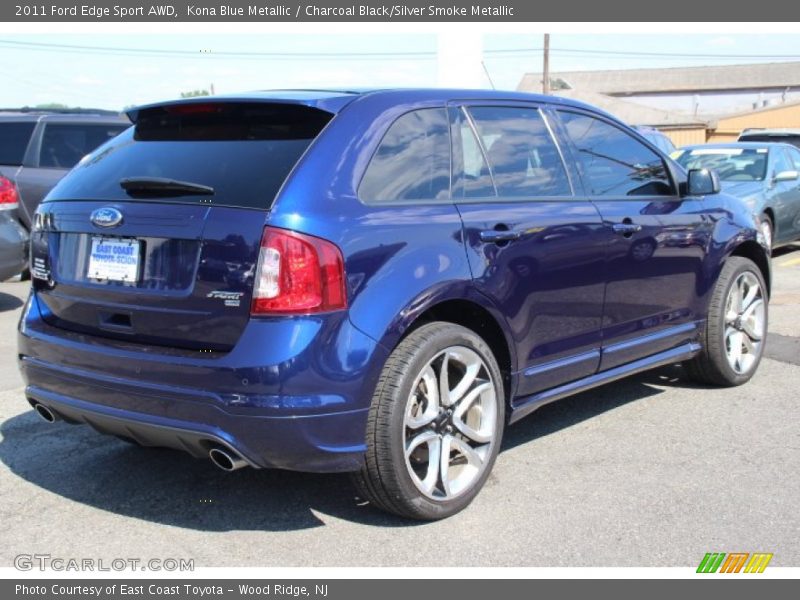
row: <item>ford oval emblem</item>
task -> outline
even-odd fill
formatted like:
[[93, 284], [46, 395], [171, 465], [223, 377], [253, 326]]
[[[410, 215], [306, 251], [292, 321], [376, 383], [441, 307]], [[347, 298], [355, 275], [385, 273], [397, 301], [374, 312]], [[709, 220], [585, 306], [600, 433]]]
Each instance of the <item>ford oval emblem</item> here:
[[95, 210], [90, 214], [90, 219], [93, 224], [99, 227], [108, 228], [118, 226], [123, 221], [123, 214], [118, 210], [111, 207], [104, 207]]

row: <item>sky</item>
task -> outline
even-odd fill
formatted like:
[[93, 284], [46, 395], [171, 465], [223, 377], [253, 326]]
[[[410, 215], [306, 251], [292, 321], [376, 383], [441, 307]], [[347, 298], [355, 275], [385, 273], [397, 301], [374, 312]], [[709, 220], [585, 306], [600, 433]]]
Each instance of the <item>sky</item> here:
[[[3, 83], [0, 87], [0, 107], [6, 108], [54, 102], [75, 106], [112, 109], [178, 97], [182, 92], [213, 87], [217, 94], [259, 89], [341, 87], [428, 87], [441, 85], [515, 89], [525, 72], [542, 70], [542, 34], [473, 34], [440, 38], [436, 33], [368, 34], [180, 34], [124, 34], [106, 35], [34, 34], [18, 35], [0, 34], [0, 61]], [[800, 36], [782, 34], [760, 35], [642, 35], [617, 33], [613, 35], [551, 35], [551, 70], [556, 71], [691, 66], [800, 60]], [[461, 44], [455, 51], [437, 53], [451, 43]]]

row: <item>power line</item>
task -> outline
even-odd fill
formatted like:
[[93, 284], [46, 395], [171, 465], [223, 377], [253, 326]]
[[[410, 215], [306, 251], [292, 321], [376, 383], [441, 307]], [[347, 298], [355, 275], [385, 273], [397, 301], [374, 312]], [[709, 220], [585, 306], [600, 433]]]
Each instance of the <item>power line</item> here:
[[[40, 51], [55, 51], [71, 53], [100, 54], [187, 58], [285, 59], [316, 60], [344, 59], [375, 60], [407, 59], [426, 60], [436, 58], [437, 51], [329, 52], [325, 51], [307, 52], [296, 52], [276, 51], [268, 52], [246, 51], [210, 51], [120, 47], [46, 43], [9, 40], [0, 40], [0, 46]], [[800, 60], [800, 54], [766, 54], [712, 53], [704, 54], [692, 53], [633, 51], [550, 47], [550, 53], [560, 55], [580, 55], [587, 58], [604, 57], [627, 58], [662, 58], [734, 60]], [[524, 56], [543, 53], [543, 48], [535, 47], [495, 49], [484, 50], [484, 55], [496, 57], [505, 57]]]
[[198, 57], [207, 58], [217, 56], [236, 58], [248, 57], [271, 58], [288, 58], [317, 59], [330, 57], [339, 58], [376, 58], [380, 59], [393, 58], [436, 57], [437, 51], [360, 52], [263, 52], [241, 51], [211, 51], [134, 48], [43, 43], [8, 40], [0, 40], [0, 45], [24, 48], [32, 50], [63, 51], [79, 51], [87, 53], [114, 53], [139, 55], [144, 54], [159, 56]]
[[[659, 57], [670, 58], [692, 58], [715, 59], [753, 59], [757, 58], [764, 59], [800, 59], [800, 54], [728, 54], [711, 53], [707, 54], [689, 53], [659, 52], [584, 49], [570, 48], [558, 48], [550, 47], [550, 53], [564, 53], [611, 56]], [[543, 48], [514, 48], [512, 49], [504, 49], [488, 50], [484, 53], [501, 54], [526, 53], [535, 53], [542, 52]]]

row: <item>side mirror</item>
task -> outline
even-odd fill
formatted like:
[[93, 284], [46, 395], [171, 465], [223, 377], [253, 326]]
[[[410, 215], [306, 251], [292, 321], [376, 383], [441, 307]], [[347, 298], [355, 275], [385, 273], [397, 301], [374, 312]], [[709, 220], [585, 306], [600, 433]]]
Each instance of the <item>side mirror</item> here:
[[774, 177], [774, 182], [791, 181], [796, 180], [800, 177], [800, 173], [796, 170], [788, 170], [777, 173]]
[[718, 173], [712, 169], [692, 169], [688, 171], [687, 190], [688, 195], [693, 196], [700, 196], [711, 195], [719, 193], [721, 189], [720, 181]]

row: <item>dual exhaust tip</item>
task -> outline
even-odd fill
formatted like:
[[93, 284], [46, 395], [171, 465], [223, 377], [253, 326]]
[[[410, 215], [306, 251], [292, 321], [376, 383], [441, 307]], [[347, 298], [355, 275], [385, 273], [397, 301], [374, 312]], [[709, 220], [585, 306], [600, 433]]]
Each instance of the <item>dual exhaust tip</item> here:
[[[214, 447], [209, 450], [208, 455], [213, 464], [224, 471], [231, 472], [242, 468], [249, 465], [240, 455], [226, 448], [220, 447]], [[61, 418], [58, 414], [48, 407], [38, 402], [31, 402], [34, 410], [43, 420], [49, 423], [53, 423], [57, 421]]]

